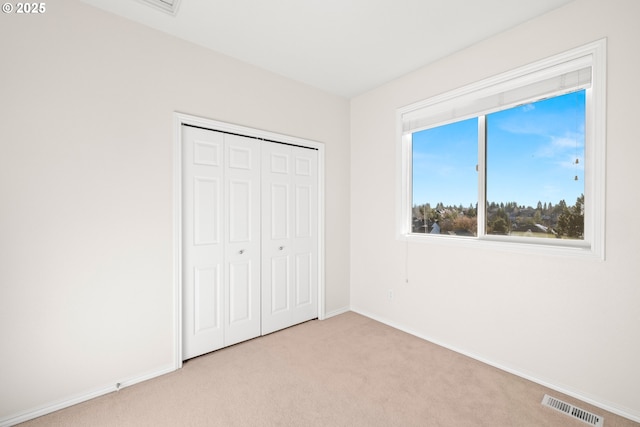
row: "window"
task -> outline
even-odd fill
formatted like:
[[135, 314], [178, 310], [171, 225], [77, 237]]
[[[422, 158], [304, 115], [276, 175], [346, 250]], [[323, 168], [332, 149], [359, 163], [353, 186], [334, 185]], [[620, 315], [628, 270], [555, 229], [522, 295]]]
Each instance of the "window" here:
[[399, 226], [401, 237], [417, 240], [470, 245], [500, 245], [511, 250], [538, 251], [604, 257], [604, 120], [605, 44], [603, 40], [478, 83], [399, 109], [401, 194]]

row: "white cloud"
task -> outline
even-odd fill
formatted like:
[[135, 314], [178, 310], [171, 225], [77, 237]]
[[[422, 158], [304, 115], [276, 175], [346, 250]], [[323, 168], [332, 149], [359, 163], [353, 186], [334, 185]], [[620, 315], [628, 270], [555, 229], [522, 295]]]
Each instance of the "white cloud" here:
[[580, 156], [583, 152], [584, 143], [584, 139], [583, 135], [572, 133], [568, 133], [563, 136], [548, 135], [549, 143], [539, 146], [535, 155], [538, 157], [543, 157], [547, 158], [563, 156], [570, 156], [575, 160], [576, 156]]

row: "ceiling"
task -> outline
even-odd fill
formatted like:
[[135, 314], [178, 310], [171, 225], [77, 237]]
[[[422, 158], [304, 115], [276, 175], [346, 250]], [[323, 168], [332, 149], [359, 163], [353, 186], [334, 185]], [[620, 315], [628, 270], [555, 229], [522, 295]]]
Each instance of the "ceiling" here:
[[568, 3], [574, 0], [181, 0], [175, 16], [152, 7], [140, 0], [83, 0], [84, 2], [262, 68], [337, 95], [350, 98], [385, 83], [480, 41]]

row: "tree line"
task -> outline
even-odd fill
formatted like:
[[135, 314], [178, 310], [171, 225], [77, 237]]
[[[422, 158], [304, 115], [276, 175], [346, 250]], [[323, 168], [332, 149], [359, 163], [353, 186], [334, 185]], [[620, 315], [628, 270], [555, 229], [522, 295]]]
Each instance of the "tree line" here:
[[[538, 201], [536, 207], [521, 205], [516, 202], [488, 202], [486, 212], [486, 233], [494, 235], [530, 235], [540, 237], [549, 237], [579, 239], [584, 239], [584, 193], [576, 199], [575, 205], [570, 206], [562, 199], [556, 204]], [[477, 206], [471, 204], [467, 207], [450, 205], [446, 206], [441, 202], [432, 207], [429, 203], [413, 206], [413, 233], [432, 233], [464, 235], [477, 235]]]

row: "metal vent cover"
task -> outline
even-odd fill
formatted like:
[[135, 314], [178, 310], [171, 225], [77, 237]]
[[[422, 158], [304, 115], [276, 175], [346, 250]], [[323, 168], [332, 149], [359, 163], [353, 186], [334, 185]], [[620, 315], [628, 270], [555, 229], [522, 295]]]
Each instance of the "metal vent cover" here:
[[542, 401], [542, 405], [549, 407], [595, 427], [603, 427], [604, 418], [577, 407], [545, 394]]
[[175, 16], [177, 12], [180, 0], [137, 0], [143, 3], [151, 6], [157, 9], [167, 13]]

